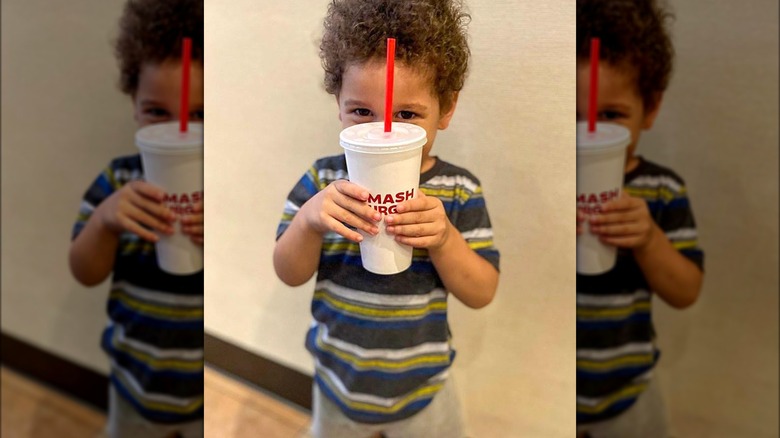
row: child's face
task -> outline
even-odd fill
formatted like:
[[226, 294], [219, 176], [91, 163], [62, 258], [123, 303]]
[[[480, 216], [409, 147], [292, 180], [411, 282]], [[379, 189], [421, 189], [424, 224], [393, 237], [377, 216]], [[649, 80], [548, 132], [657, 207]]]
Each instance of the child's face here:
[[[140, 127], [152, 124], [178, 120], [180, 109], [180, 94], [182, 70], [180, 60], [167, 60], [158, 64], [144, 64], [140, 70], [138, 89], [133, 97], [134, 111], [134, 117]], [[192, 62], [190, 69], [189, 121], [203, 122], [203, 101], [204, 97], [203, 78], [203, 65], [198, 62]]]
[[[427, 134], [427, 143], [423, 146], [421, 170], [423, 172], [431, 168], [435, 161], [429, 154], [438, 129], [447, 129], [455, 108], [455, 100], [446, 113], [441, 113], [438, 98], [432, 91], [431, 79], [400, 63], [396, 63], [394, 72], [393, 121], [415, 124], [425, 129]], [[339, 108], [339, 118], [344, 128], [358, 124], [384, 121], [386, 67], [384, 62], [370, 61], [363, 64], [354, 64], [348, 67], [343, 75], [341, 91], [337, 97]]]
[[[602, 61], [599, 67], [597, 118], [601, 122], [610, 122], [622, 125], [630, 130], [631, 136], [631, 141], [627, 150], [625, 172], [631, 171], [639, 161], [634, 155], [641, 131], [651, 128], [660, 108], [660, 98], [654, 108], [645, 109], [643, 100], [637, 90], [634, 75], [624, 70]], [[578, 60], [577, 71], [577, 121], [587, 120], [590, 83], [590, 66], [588, 60]]]

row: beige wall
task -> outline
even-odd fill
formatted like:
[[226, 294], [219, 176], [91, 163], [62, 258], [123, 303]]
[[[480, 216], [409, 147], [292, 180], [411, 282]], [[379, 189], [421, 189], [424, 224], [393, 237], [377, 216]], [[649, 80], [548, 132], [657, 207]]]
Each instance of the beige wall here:
[[39, 0], [9, 0], [2, 3], [2, 331], [98, 371], [108, 372], [107, 360], [99, 348], [100, 333], [106, 322], [107, 284], [89, 289], [77, 285], [68, 272], [67, 259], [71, 230], [83, 193], [112, 157], [134, 152], [133, 139], [134, 127], [130, 103], [116, 88], [117, 71], [110, 44], [122, 6], [119, 0], [94, 2], [80, 0], [68, 3], [67, 8], [53, 8], [51, 2]]
[[700, 301], [694, 307], [679, 313], [657, 302], [655, 315], [662, 351], [659, 373], [677, 437], [778, 437], [778, 38], [778, 3], [770, 0], [741, 3], [726, 1], [678, 1], [673, 2], [677, 17], [674, 28], [674, 43], [678, 53], [676, 70], [655, 128], [640, 141], [640, 152], [677, 170], [687, 181], [705, 255], [705, 283]]
[[[450, 317], [456, 347], [455, 376], [472, 437], [519, 436], [570, 437], [574, 427], [575, 348], [574, 192], [574, 1], [534, 2], [471, 0], [473, 66], [451, 127], [438, 135], [433, 153], [473, 171], [482, 180], [502, 259], [501, 283], [496, 300], [482, 311], [467, 310], [453, 299]], [[206, 254], [206, 331], [302, 371], [312, 373], [312, 361], [302, 345], [310, 319], [311, 283], [298, 288], [285, 287], [274, 275], [271, 259], [275, 233], [286, 195], [314, 159], [324, 155], [341, 153], [337, 140], [340, 129], [335, 99], [323, 91], [317, 45], [327, 1], [256, 2], [239, 0], [226, 7], [206, 1], [206, 99], [210, 108], [206, 142], [207, 237]]]

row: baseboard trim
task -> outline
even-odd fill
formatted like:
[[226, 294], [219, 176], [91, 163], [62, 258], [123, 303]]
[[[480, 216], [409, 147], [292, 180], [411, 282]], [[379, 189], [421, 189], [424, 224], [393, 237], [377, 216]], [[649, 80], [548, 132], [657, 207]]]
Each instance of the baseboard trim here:
[[107, 411], [109, 378], [95, 371], [48, 352], [13, 336], [0, 331], [0, 363], [7, 367], [33, 378], [82, 401], [102, 411]]
[[258, 386], [310, 411], [311, 409], [312, 383], [314, 379], [310, 376], [243, 349], [206, 332], [204, 338], [205, 361], [210, 365]]
[[[7, 333], [0, 332], [0, 363], [78, 399], [103, 411], [107, 411], [109, 377], [74, 362], [46, 351]], [[260, 387], [307, 410], [311, 410], [312, 377], [236, 346], [213, 335], [204, 333], [204, 347], [205, 363]]]

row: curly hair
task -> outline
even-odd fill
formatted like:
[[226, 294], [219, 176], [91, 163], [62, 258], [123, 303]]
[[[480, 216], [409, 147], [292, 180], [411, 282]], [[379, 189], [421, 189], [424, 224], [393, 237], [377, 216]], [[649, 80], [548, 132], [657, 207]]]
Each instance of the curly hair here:
[[123, 13], [119, 21], [119, 34], [114, 44], [114, 50], [119, 64], [120, 72], [119, 86], [123, 93], [133, 96], [137, 90], [141, 66], [146, 63], [160, 63], [168, 59], [177, 59], [181, 58], [182, 39], [189, 36], [192, 40], [192, 60], [203, 62], [203, 33], [204, 25], [203, 0], [128, 0], [124, 7]]
[[324, 22], [324, 32], [320, 47], [320, 56], [325, 73], [324, 83], [327, 92], [336, 95], [340, 93], [344, 73], [348, 65], [376, 60], [384, 62], [386, 50], [386, 38], [396, 38], [396, 61], [427, 75], [432, 79], [432, 91], [439, 99], [440, 109], [449, 109], [455, 93], [462, 89], [466, 78], [470, 51], [468, 45], [466, 28], [470, 21], [470, 15], [466, 12], [461, 0], [331, 0]]
[[645, 109], [655, 106], [660, 95], [667, 88], [672, 72], [674, 52], [666, 22], [675, 17], [654, 0], [577, 0], [577, 59], [588, 59], [590, 55], [590, 41], [592, 37], [600, 37], [600, 59], [619, 68], [625, 68], [635, 75], [637, 90], [643, 101]]

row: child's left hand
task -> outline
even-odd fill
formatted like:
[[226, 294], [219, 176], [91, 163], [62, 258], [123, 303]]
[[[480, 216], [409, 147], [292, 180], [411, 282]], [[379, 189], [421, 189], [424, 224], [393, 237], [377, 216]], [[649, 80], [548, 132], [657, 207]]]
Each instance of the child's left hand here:
[[181, 224], [181, 229], [184, 234], [189, 235], [191, 240], [196, 244], [203, 247], [204, 237], [203, 238], [204, 230], [204, 217], [203, 210], [204, 206], [202, 200], [194, 205], [192, 214], [182, 216], [180, 220]]
[[422, 191], [418, 191], [418, 197], [398, 204], [397, 209], [398, 213], [385, 216], [386, 229], [389, 234], [394, 234], [396, 241], [413, 247], [434, 250], [442, 247], [449, 237], [451, 226], [442, 203], [438, 198], [426, 196]]
[[608, 202], [603, 205], [600, 214], [591, 215], [589, 219], [591, 232], [598, 235], [603, 243], [623, 248], [642, 249], [650, 242], [655, 232], [660, 231], [651, 216], [645, 200], [633, 197], [623, 192], [619, 198]]

